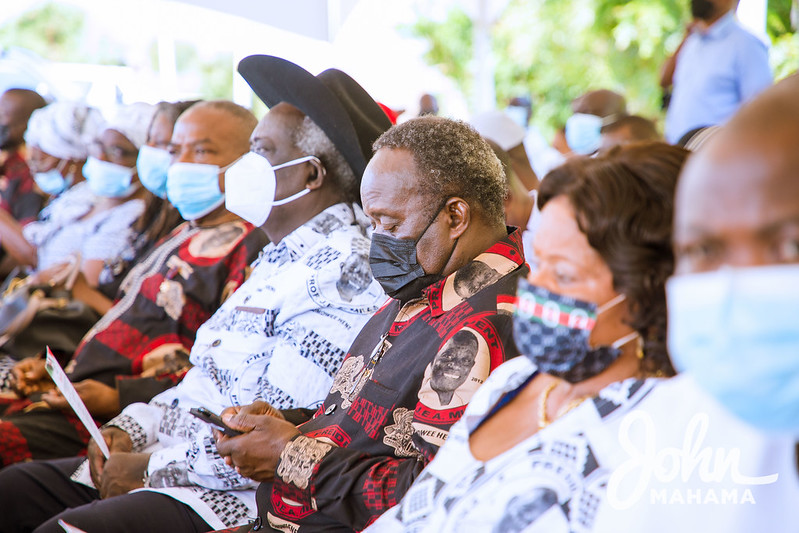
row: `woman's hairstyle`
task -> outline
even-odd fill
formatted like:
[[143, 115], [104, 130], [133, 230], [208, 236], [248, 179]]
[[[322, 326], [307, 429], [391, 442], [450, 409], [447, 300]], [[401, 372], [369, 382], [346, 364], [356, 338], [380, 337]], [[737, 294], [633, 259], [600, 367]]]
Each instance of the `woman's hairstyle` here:
[[641, 371], [674, 375], [666, 347], [666, 333], [667, 321], [665, 283], [675, 267], [671, 243], [673, 205], [677, 178], [689, 152], [681, 148], [658, 142], [648, 142], [616, 147], [603, 156], [595, 158], [580, 157], [571, 159], [548, 174], [541, 184], [538, 199], [539, 208], [543, 208], [552, 198], [566, 196], [575, 210], [578, 225], [592, 247], [600, 254], [612, 273], [614, 289], [627, 297], [632, 315], [629, 325], [641, 334], [645, 356], [641, 359]]

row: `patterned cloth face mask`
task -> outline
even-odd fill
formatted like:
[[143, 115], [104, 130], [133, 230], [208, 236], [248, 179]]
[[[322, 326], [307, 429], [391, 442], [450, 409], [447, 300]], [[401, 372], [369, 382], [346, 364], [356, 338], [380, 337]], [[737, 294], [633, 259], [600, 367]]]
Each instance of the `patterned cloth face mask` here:
[[575, 298], [554, 293], [532, 284], [522, 277], [519, 281], [513, 325], [514, 339], [519, 350], [534, 362], [540, 371], [559, 377], [573, 383], [586, 380], [602, 372], [620, 356], [621, 347], [640, 335], [636, 332], [624, 336], [609, 346], [590, 347], [589, 338], [599, 314], [622, 302], [627, 297], [619, 295], [600, 307], [593, 303], [582, 301]]

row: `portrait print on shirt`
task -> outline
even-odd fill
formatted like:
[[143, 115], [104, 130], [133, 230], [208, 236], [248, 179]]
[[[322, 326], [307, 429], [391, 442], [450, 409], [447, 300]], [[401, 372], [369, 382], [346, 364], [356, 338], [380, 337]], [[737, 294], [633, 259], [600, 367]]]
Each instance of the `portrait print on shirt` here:
[[[472, 328], [464, 327], [456, 332], [445, 341], [425, 370], [423, 381], [418, 396], [422, 409], [427, 408], [434, 411], [449, 411], [455, 409], [462, 409], [487, 378], [490, 370], [490, 357], [488, 345], [482, 335]], [[413, 426], [425, 441], [441, 446], [447, 435], [438, 428], [417, 422]]]
[[336, 283], [337, 290], [342, 299], [347, 302], [351, 302], [354, 297], [362, 293], [368, 289], [373, 279], [368, 254], [358, 253], [354, 253], [345, 259], [341, 266], [341, 274], [339, 279]]
[[442, 302], [444, 310], [452, 309], [461, 302], [471, 297], [483, 288], [488, 287], [513, 270], [517, 265], [511, 260], [499, 254], [483, 253], [480, 257], [465, 265], [456, 271], [455, 275], [448, 277], [443, 288]]
[[243, 223], [237, 223], [233, 224], [224, 224], [218, 227], [200, 234], [190, 244], [189, 249], [189, 253], [195, 257], [199, 257], [216, 258], [225, 256], [246, 233], [246, 229]]
[[149, 486], [161, 488], [168, 487], [185, 486], [190, 485], [188, 474], [188, 461], [172, 461], [168, 462], [164, 467], [151, 472], [149, 478]]
[[312, 299], [323, 308], [334, 303], [337, 307], [355, 313], [374, 312], [373, 305], [364, 306], [363, 302], [373, 302], [382, 290], [374, 283], [371, 268], [369, 262], [369, 250], [365, 244], [369, 241], [360, 240], [352, 242], [351, 253], [346, 256], [331, 248], [318, 252], [305, 263], [316, 271], [308, 282], [308, 292]]

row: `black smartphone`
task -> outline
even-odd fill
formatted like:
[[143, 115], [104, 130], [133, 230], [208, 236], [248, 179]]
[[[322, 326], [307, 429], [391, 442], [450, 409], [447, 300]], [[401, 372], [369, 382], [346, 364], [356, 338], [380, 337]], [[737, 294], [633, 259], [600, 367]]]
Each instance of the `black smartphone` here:
[[242, 434], [243, 432], [233, 429], [226, 425], [219, 416], [215, 414], [203, 407], [191, 408], [189, 412], [196, 417], [213, 426], [227, 436], [234, 437]]

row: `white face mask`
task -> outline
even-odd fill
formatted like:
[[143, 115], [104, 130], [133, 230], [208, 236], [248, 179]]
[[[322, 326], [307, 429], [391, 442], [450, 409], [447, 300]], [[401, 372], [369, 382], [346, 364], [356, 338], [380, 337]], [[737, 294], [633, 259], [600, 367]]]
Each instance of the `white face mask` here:
[[293, 201], [309, 193], [310, 189], [306, 188], [293, 195], [278, 201], [275, 200], [276, 184], [276, 170], [313, 160], [320, 161], [315, 156], [307, 156], [289, 161], [273, 167], [265, 157], [253, 152], [249, 152], [240, 158], [225, 174], [225, 203], [227, 210], [237, 215], [256, 226], [262, 226], [268, 218], [273, 206], [283, 205]]

